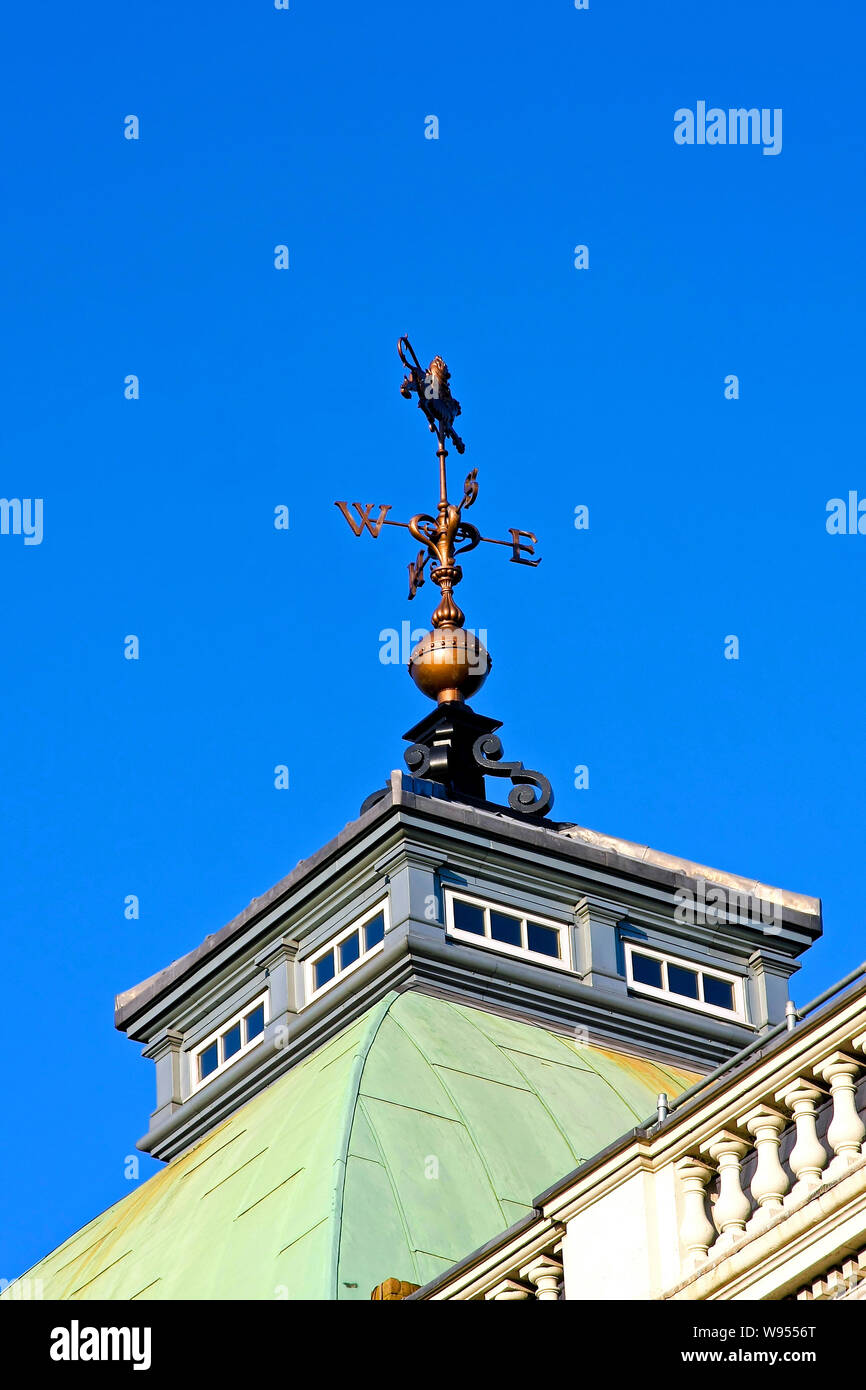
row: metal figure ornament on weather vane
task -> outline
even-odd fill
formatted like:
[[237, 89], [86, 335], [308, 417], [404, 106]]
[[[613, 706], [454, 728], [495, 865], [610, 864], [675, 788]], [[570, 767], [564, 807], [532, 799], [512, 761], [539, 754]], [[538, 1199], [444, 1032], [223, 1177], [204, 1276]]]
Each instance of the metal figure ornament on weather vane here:
[[441, 596], [432, 616], [432, 628], [410, 652], [409, 673], [420, 690], [437, 703], [437, 709], [405, 736], [416, 741], [404, 756], [412, 774], [444, 783], [455, 795], [484, 799], [484, 775], [509, 776], [514, 784], [508, 803], [519, 814], [544, 815], [552, 805], [553, 797], [549, 782], [541, 773], [526, 771], [520, 763], [503, 763], [501, 742], [493, 732], [501, 723], [470, 711], [464, 700], [482, 687], [493, 661], [476, 635], [464, 629], [465, 615], [455, 601], [453, 591], [464, 575], [457, 558], [483, 543], [509, 547], [511, 562], [536, 567], [541, 559], [533, 556], [537, 538], [532, 532], [510, 527], [511, 541], [485, 537], [462, 514], [474, 505], [478, 495], [477, 468], [466, 474], [461, 500], [455, 504], [448, 497], [446, 462], [449, 440], [460, 455], [466, 448], [453, 426], [462, 409], [450, 389], [450, 372], [442, 357], [435, 356], [427, 369], [423, 369], [407, 336], [398, 340], [398, 353], [407, 373], [399, 390], [407, 400], [414, 396], [436, 438], [439, 469], [439, 501], [436, 515], [417, 513], [407, 523], [389, 519], [390, 504], [381, 504], [373, 517], [374, 504], [362, 505], [340, 501], [335, 503], [357, 538], [366, 530], [376, 540], [385, 525], [407, 529], [422, 547], [408, 566], [410, 601], [424, 584], [426, 567]]

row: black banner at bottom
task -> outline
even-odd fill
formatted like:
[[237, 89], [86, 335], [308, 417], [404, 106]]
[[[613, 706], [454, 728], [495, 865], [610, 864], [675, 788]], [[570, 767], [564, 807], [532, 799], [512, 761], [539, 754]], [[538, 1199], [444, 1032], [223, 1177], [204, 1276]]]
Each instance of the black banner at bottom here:
[[[491, 1368], [522, 1344], [551, 1356], [551, 1369], [563, 1367], [591, 1343], [615, 1371], [672, 1375], [718, 1367], [732, 1371], [803, 1366], [825, 1372], [860, 1363], [865, 1323], [856, 1299], [811, 1302], [732, 1302], [560, 1303], [560, 1308], [531, 1313], [529, 1303], [414, 1304], [392, 1309], [364, 1303], [206, 1302], [91, 1303], [8, 1300], [0, 1301], [0, 1332], [6, 1365], [47, 1374], [50, 1380], [91, 1379], [101, 1374], [168, 1377], [180, 1373], [225, 1375], [238, 1358], [253, 1361], [257, 1376], [285, 1372], [302, 1350], [331, 1377], [343, 1358], [387, 1358], [393, 1371], [395, 1353], [416, 1364], [422, 1347], [425, 1373], [445, 1368], [451, 1376], [479, 1360]], [[458, 1327], [464, 1335], [472, 1326], [472, 1341], [455, 1340], [443, 1330]]]

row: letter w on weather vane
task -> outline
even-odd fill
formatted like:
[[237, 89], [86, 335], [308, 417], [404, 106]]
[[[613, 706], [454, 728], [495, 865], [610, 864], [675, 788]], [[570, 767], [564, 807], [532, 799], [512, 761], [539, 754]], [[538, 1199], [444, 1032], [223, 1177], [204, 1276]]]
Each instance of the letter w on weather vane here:
[[453, 426], [462, 409], [450, 390], [450, 373], [444, 360], [437, 355], [424, 371], [406, 335], [398, 341], [398, 353], [407, 373], [399, 389], [406, 400], [414, 396], [436, 438], [439, 467], [439, 503], [436, 516], [419, 512], [406, 523], [389, 519], [390, 504], [377, 504], [368, 504], [335, 502], [356, 537], [367, 531], [375, 540], [386, 525], [407, 529], [422, 547], [408, 566], [410, 600], [425, 582], [424, 569], [430, 563], [430, 577], [441, 590], [441, 599], [432, 617], [433, 628], [461, 628], [465, 617], [453, 598], [453, 590], [462, 578], [462, 569], [455, 558], [485, 542], [511, 548], [510, 561], [534, 567], [541, 563], [540, 558], [532, 558], [537, 538], [532, 532], [509, 527], [510, 541], [485, 537], [462, 516], [474, 503], [478, 494], [477, 469], [472, 469], [464, 479], [462, 500], [456, 505], [448, 500], [446, 471], [447, 441], [452, 441], [457, 453], [463, 454], [465, 445]]

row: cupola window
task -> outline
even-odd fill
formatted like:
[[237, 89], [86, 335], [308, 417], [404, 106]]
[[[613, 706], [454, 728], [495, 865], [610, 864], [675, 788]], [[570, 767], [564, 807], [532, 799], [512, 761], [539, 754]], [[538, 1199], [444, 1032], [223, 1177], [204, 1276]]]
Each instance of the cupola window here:
[[733, 974], [704, 967], [631, 942], [625, 942], [626, 977], [630, 988], [635, 992], [724, 1017], [745, 1020], [742, 980]]
[[266, 1020], [267, 995], [263, 997], [252, 1006], [247, 1005], [244, 1010], [232, 1017], [194, 1051], [192, 1060], [191, 1090], [196, 1089], [230, 1066], [234, 1061], [249, 1050], [263, 1036]]
[[368, 959], [382, 947], [388, 926], [388, 905], [386, 900], [346, 928], [307, 962], [307, 997], [311, 998], [323, 991]]
[[533, 915], [524, 915], [518, 910], [467, 895], [446, 891], [446, 917], [448, 934], [453, 938], [489, 947], [495, 950], [536, 960], [542, 963], [570, 968], [567, 928], [562, 924]]

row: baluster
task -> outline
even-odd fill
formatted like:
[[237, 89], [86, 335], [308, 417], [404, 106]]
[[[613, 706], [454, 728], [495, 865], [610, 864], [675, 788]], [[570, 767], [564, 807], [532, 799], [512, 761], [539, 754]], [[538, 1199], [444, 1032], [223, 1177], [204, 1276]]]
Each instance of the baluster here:
[[800, 1077], [788, 1083], [785, 1088], [775, 1095], [775, 1101], [782, 1104], [793, 1113], [796, 1131], [796, 1141], [789, 1158], [789, 1163], [797, 1181], [785, 1201], [784, 1206], [794, 1205], [806, 1199], [812, 1190], [823, 1182], [822, 1171], [828, 1161], [828, 1156], [817, 1136], [816, 1127], [816, 1107], [826, 1094], [806, 1078]]
[[749, 1143], [731, 1131], [723, 1130], [712, 1139], [701, 1146], [701, 1151], [707, 1153], [718, 1165], [720, 1177], [720, 1190], [713, 1214], [715, 1223], [720, 1235], [718, 1246], [727, 1248], [743, 1234], [746, 1222], [751, 1212], [751, 1205], [741, 1186], [741, 1163], [750, 1147]]
[[782, 1200], [789, 1187], [789, 1180], [779, 1160], [779, 1151], [781, 1135], [788, 1122], [784, 1114], [764, 1104], [759, 1104], [737, 1121], [738, 1126], [744, 1128], [754, 1137], [757, 1154], [757, 1164], [751, 1183], [751, 1194], [758, 1207], [749, 1225], [762, 1227], [772, 1220], [774, 1216], [782, 1210]]
[[815, 1073], [830, 1085], [833, 1102], [833, 1117], [827, 1133], [827, 1138], [835, 1154], [827, 1171], [827, 1179], [840, 1176], [861, 1157], [860, 1146], [866, 1134], [866, 1127], [857, 1112], [855, 1100], [855, 1079], [861, 1071], [861, 1062], [841, 1051], [837, 1051], [814, 1068]]
[[563, 1273], [562, 1264], [545, 1255], [540, 1255], [529, 1264], [519, 1270], [519, 1278], [527, 1281], [534, 1285], [537, 1291], [536, 1296], [537, 1301], [553, 1301], [559, 1299], [559, 1291]]
[[685, 1272], [692, 1272], [707, 1259], [709, 1248], [715, 1240], [716, 1232], [706, 1213], [705, 1188], [715, 1170], [697, 1158], [688, 1156], [679, 1160], [676, 1166], [683, 1188], [683, 1217], [680, 1228], [680, 1239], [686, 1251]]

